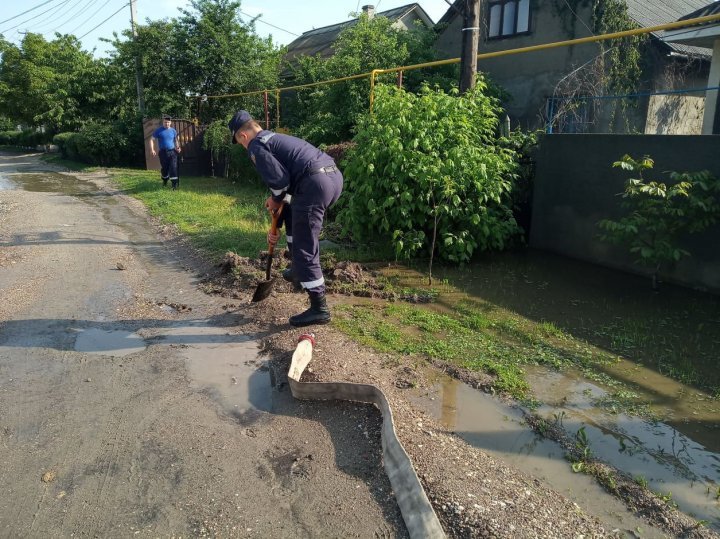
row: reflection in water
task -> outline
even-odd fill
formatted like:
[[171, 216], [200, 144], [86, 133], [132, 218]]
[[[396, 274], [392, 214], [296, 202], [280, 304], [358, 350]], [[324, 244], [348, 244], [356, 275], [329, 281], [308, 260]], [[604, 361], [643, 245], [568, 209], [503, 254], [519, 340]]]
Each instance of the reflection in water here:
[[[557, 388], [561, 386], [568, 396], [556, 405], [544, 405], [537, 412], [549, 422], [561, 421], [564, 428], [571, 434], [584, 427], [593, 456], [628, 474], [639, 481], [646, 481], [650, 490], [666, 495], [670, 492], [679, 509], [720, 530], [720, 506], [715, 498], [720, 480], [720, 457], [667, 424], [649, 422], [621, 414], [610, 414], [592, 406], [591, 400], [604, 392], [600, 387], [558, 373], [544, 373], [538, 368], [530, 376], [533, 386], [539, 388], [539, 398], [557, 395]], [[417, 401], [452, 430], [472, 444], [525, 472], [540, 478], [584, 507], [591, 507], [607, 523], [615, 526], [628, 524], [626, 514], [620, 524], [615, 520], [616, 500], [608, 495], [587, 476], [573, 473], [562, 449], [556, 444], [537, 435], [525, 425], [522, 412], [503, 405], [497, 400], [451, 378], [443, 376], [429, 395], [424, 395]], [[439, 403], [426, 397], [439, 399]]]
[[544, 482], [577, 503], [582, 509], [599, 518], [607, 529], [633, 530], [639, 527], [643, 529], [643, 537], [660, 538], [665, 536], [628, 511], [621, 502], [606, 492], [590, 476], [573, 473], [559, 445], [537, 435], [525, 425], [522, 413], [501, 403], [496, 399], [444, 375], [438, 375], [434, 388], [427, 392], [415, 390], [413, 399], [419, 406], [438, 418], [451, 430], [471, 444], [500, 460]]
[[186, 358], [192, 385], [200, 389], [207, 390], [228, 410], [241, 413], [251, 410], [272, 411], [273, 405], [270, 373], [264, 361], [259, 360], [258, 343], [243, 335], [229, 334], [227, 328], [215, 327], [203, 321], [179, 324], [175, 327], [163, 330], [155, 335], [155, 340], [158, 344], [179, 347]]
[[[659, 294], [652, 293], [648, 279], [550, 254], [530, 250], [520, 253], [493, 254], [462, 268], [437, 268], [439, 298], [430, 308], [451, 313], [464, 301], [485, 308], [489, 320], [503, 324], [526, 324], [536, 329], [538, 324], [549, 324], [568, 337], [564, 340], [576, 348], [586, 348], [616, 359], [614, 363], [597, 367], [599, 374], [622, 382], [628, 391], [637, 395], [636, 403], [646, 405], [649, 412], [713, 451], [720, 452], [720, 369], [716, 368], [720, 345], [720, 297], [666, 284]], [[419, 287], [426, 285], [426, 278], [418, 272], [399, 267], [381, 270], [383, 274], [398, 280], [401, 285]], [[566, 393], [559, 386], [556, 394], [547, 398], [562, 399]], [[512, 338], [527, 338], [517, 331]]]

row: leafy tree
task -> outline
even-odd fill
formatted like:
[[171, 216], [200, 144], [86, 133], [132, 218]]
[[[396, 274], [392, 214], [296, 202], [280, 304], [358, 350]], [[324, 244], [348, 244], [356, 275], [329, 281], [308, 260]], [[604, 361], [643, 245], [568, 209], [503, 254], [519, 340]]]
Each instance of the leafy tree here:
[[[295, 84], [302, 84], [345, 77], [369, 72], [374, 69], [390, 68], [405, 65], [423, 63], [434, 59], [433, 44], [435, 37], [434, 31], [420, 26], [409, 31], [400, 30], [393, 27], [393, 21], [381, 16], [369, 18], [363, 13], [356, 23], [341, 32], [335, 42], [333, 55], [326, 59], [318, 57], [300, 59], [294, 67]], [[302, 136], [316, 143], [332, 143], [349, 140], [360, 117], [366, 114], [369, 108], [369, 90], [367, 78], [324, 85], [297, 92], [297, 103], [291, 106], [296, 110], [293, 127]], [[415, 90], [427, 75], [413, 70], [405, 80], [406, 87]]]
[[55, 40], [47, 41], [39, 34], [27, 33], [18, 47], [3, 41], [0, 45], [2, 59], [0, 63], [0, 114], [28, 127], [44, 127], [50, 133], [77, 128], [94, 116], [103, 114], [97, 107], [99, 94], [96, 90], [98, 82], [105, 80], [105, 66], [102, 61], [95, 60], [90, 53], [83, 51], [78, 40], [72, 36], [56, 34]]
[[599, 222], [599, 227], [605, 232], [599, 237], [606, 242], [628, 245], [630, 252], [638, 256], [638, 263], [652, 267], [652, 286], [655, 291], [658, 287], [658, 275], [663, 264], [677, 261], [691, 253], [679, 247], [679, 239], [683, 234], [700, 232], [716, 222], [720, 214], [720, 181], [708, 172], [683, 173], [671, 172], [670, 177], [672, 184], [644, 180], [643, 172], [653, 168], [654, 162], [648, 155], [638, 161], [627, 155], [620, 160], [612, 165], [638, 175], [626, 181], [622, 205], [627, 211], [627, 215], [617, 220], [606, 219]]
[[431, 282], [433, 257], [436, 253], [441, 259], [456, 263], [468, 262], [476, 251], [504, 248], [518, 230], [512, 211], [510, 194], [517, 167], [515, 150], [498, 146], [496, 135], [500, 110], [496, 99], [486, 95], [487, 84], [480, 78], [475, 89], [459, 97], [456, 88], [449, 93], [424, 86], [418, 95], [390, 86], [378, 86], [374, 113], [361, 119], [353, 148], [346, 161], [346, 202], [338, 217], [345, 228], [357, 241], [366, 242], [383, 237], [392, 243], [398, 255], [411, 256], [419, 252], [430, 256], [429, 272]]
[[[240, 2], [229, 0], [191, 0], [189, 9], [181, 9], [179, 17], [138, 26], [138, 38], [134, 39], [128, 30], [123, 35], [124, 39], [116, 35], [113, 43], [112, 63], [118, 67], [134, 90], [135, 78], [135, 57], [142, 58], [147, 116], [155, 116], [166, 113], [181, 117], [195, 117], [198, 113], [197, 99], [186, 97], [191, 94], [221, 95], [276, 87], [280, 50], [273, 45], [271, 39], [263, 39], [256, 35], [253, 21], [245, 24], [239, 16]], [[226, 117], [241, 105], [258, 114], [261, 104], [260, 98], [252, 100], [210, 100], [199, 109], [202, 122]]]

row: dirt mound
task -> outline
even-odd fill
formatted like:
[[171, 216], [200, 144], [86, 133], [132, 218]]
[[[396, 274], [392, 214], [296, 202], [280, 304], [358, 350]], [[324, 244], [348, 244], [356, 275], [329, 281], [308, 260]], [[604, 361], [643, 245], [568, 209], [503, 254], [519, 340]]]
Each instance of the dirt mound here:
[[247, 267], [251, 265], [250, 259], [246, 257], [242, 257], [233, 252], [229, 251], [225, 253], [225, 254], [222, 260], [219, 265], [220, 268], [223, 273], [232, 273], [235, 268]]
[[331, 273], [332, 279], [342, 283], [351, 283], [358, 284], [363, 283], [371, 278], [366, 276], [362, 266], [360, 264], [346, 261], [337, 264]]

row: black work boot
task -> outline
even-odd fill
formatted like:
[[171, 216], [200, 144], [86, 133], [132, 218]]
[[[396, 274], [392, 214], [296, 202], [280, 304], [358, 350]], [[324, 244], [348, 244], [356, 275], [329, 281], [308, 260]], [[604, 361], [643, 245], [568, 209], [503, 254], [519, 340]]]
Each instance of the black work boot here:
[[167, 187], [168, 181], [169, 180], [164, 178], [162, 180], [164, 188], [165, 187]]
[[324, 293], [316, 293], [310, 292], [309, 294], [311, 307], [309, 309], [298, 315], [291, 316], [289, 320], [290, 325], [297, 327], [302, 327], [317, 324], [328, 324], [331, 320], [331, 315], [327, 305]]
[[172, 186], [172, 190], [177, 190], [179, 184], [179, 180], [171, 180]]
[[292, 270], [292, 267], [288, 267], [282, 272], [282, 276], [286, 281], [294, 283], [298, 281], [297, 280]]

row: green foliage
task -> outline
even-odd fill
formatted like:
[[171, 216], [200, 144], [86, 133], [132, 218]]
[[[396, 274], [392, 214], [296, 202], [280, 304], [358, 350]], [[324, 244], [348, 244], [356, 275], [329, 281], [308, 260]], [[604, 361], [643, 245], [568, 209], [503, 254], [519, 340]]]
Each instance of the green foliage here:
[[[603, 83], [608, 94], [621, 95], [631, 94], [639, 90], [643, 72], [642, 60], [643, 56], [643, 48], [649, 41], [646, 35], [623, 38], [619, 40], [605, 41], [599, 43], [605, 66], [605, 70]], [[593, 13], [593, 28], [595, 35], [618, 32], [638, 28], [637, 24], [629, 17], [627, 2], [623, 0], [594, 0]], [[623, 120], [625, 124], [624, 129], [628, 128], [627, 110], [631, 107], [636, 107], [639, 101], [630, 99], [615, 100], [611, 121], [611, 125], [617, 119]]]
[[20, 138], [22, 131], [12, 130], [10, 131], [4, 131], [0, 132], [0, 145], [6, 145], [15, 146], [19, 145]]
[[74, 132], [66, 132], [57, 134], [53, 138], [53, 143], [58, 146], [62, 157], [66, 159], [75, 160], [79, 158], [79, 152], [77, 142], [78, 135]]
[[7, 131], [11, 131], [15, 130], [16, 126], [14, 122], [9, 118], [8, 117], [0, 116], [0, 132]]
[[224, 158], [227, 154], [231, 145], [231, 140], [230, 133], [227, 127], [227, 122], [223, 120], [218, 120], [208, 125], [203, 133], [203, 140], [202, 145], [203, 149], [209, 150], [213, 159], [218, 161]]
[[[333, 47], [333, 56], [326, 58], [302, 58], [293, 66], [295, 82], [301, 84], [339, 78], [369, 72], [374, 69], [395, 67], [426, 62], [434, 59], [433, 44], [436, 35], [432, 30], [419, 26], [408, 31], [393, 28], [393, 21], [381, 16], [376, 16], [370, 19], [363, 13], [356, 23], [341, 32]], [[298, 91], [295, 101], [283, 106], [285, 122], [294, 132], [316, 144], [342, 142], [350, 139], [359, 120], [369, 109], [369, 82], [367, 77]], [[427, 79], [428, 72], [414, 71], [407, 74], [404, 80], [405, 88], [417, 90], [421, 81]], [[396, 75], [386, 75], [386, 83], [395, 79]], [[442, 77], [444, 72], [435, 70], [433, 75]]]
[[84, 127], [79, 131], [74, 139], [80, 160], [87, 163], [92, 164], [107, 165], [119, 162], [120, 158], [127, 146], [127, 141], [111, 124], [91, 123]]
[[40, 34], [26, 33], [19, 47], [6, 42], [2, 42], [2, 58], [0, 64], [0, 114], [16, 123], [31, 127], [44, 126], [47, 132], [52, 133], [79, 128], [90, 116], [105, 113], [105, 109], [98, 111], [96, 105], [102, 98], [96, 86], [106, 80], [104, 60], [95, 60], [91, 54], [82, 50], [80, 43], [75, 37], [66, 35], [47, 41]]
[[362, 120], [345, 168], [346, 184], [345, 205], [338, 218], [357, 241], [366, 242], [379, 239], [392, 242], [398, 255], [409, 257], [420, 253], [432, 257], [436, 252], [442, 260], [458, 263], [469, 261], [474, 252], [504, 248], [518, 231], [510, 206], [510, 194], [517, 169], [515, 150], [499, 146], [495, 136], [500, 111], [496, 101], [485, 94], [486, 84], [480, 79], [475, 89], [459, 97], [457, 90], [447, 93], [425, 87], [416, 95], [394, 87], [378, 86], [374, 114]]
[[215, 176], [221, 176], [236, 181], [242, 181], [262, 185], [260, 178], [245, 149], [242, 145], [232, 145], [231, 139], [226, 120], [218, 120], [209, 125], [203, 134], [203, 148], [210, 151], [212, 168]]
[[653, 287], [657, 288], [657, 275], [663, 263], [675, 262], [691, 254], [679, 246], [679, 238], [684, 234], [700, 232], [716, 222], [720, 213], [720, 181], [706, 171], [690, 173], [670, 173], [670, 184], [654, 181], [645, 181], [642, 173], [653, 168], [655, 162], [647, 156], [637, 161], [626, 154], [621, 160], [612, 165], [637, 174], [637, 178], [631, 178], [626, 181], [622, 205], [627, 211], [627, 215], [617, 220], [603, 219], [598, 225], [604, 232], [600, 239], [613, 243], [628, 245], [630, 252], [638, 256], [638, 262], [653, 268]]

